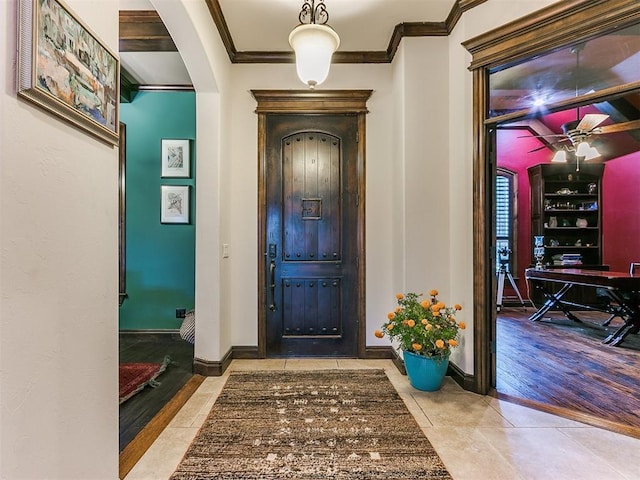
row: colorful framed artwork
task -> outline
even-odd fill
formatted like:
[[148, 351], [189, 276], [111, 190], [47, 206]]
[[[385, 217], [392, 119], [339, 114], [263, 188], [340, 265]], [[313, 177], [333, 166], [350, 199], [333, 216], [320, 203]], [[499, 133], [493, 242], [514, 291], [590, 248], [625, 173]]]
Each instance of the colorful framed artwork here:
[[161, 223], [166, 224], [189, 224], [189, 186], [161, 185]]
[[162, 139], [161, 143], [162, 159], [161, 177], [166, 178], [190, 178], [190, 144], [188, 139]]
[[119, 59], [61, 0], [19, 0], [18, 23], [18, 68], [17, 91], [18, 95], [109, 144], [117, 146], [119, 139], [119, 84], [120, 64]]

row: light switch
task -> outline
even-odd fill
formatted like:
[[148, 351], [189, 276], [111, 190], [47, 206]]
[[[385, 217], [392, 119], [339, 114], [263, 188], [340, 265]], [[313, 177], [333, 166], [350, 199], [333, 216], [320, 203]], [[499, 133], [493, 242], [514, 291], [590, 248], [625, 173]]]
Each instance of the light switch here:
[[228, 258], [229, 256], [229, 245], [225, 243], [224, 245], [223, 243], [223, 258]]

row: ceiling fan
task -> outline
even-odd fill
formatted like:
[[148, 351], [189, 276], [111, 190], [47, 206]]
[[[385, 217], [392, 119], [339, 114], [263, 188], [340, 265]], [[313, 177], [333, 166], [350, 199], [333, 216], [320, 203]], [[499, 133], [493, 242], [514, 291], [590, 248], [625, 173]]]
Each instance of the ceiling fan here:
[[[552, 138], [557, 139], [527, 153], [531, 153], [549, 147], [559, 145], [551, 162], [567, 162], [567, 152], [573, 152], [576, 162], [576, 170], [579, 170], [579, 159], [588, 160], [600, 157], [600, 152], [588, 142], [589, 137], [596, 135], [608, 134], [640, 129], [640, 119], [608, 125], [600, 126], [610, 116], [606, 114], [586, 114], [580, 120], [580, 107], [576, 107], [577, 119], [562, 125], [562, 134], [531, 135], [536, 138]], [[571, 47], [569, 51], [575, 55], [576, 63], [573, 77], [575, 81], [575, 96], [580, 97], [580, 55], [585, 46], [584, 42]]]
[[531, 135], [536, 138], [560, 138], [549, 145], [544, 145], [528, 152], [531, 153], [546, 148], [551, 145], [561, 144], [568, 141], [570, 145], [569, 150], [575, 151], [577, 156], [586, 156], [586, 149], [590, 148], [587, 139], [593, 135], [598, 135], [622, 132], [636, 129], [640, 129], [640, 119], [610, 125], [598, 126], [610, 116], [603, 114], [587, 114], [580, 120], [573, 121], [562, 125], [563, 134], [537, 135]]

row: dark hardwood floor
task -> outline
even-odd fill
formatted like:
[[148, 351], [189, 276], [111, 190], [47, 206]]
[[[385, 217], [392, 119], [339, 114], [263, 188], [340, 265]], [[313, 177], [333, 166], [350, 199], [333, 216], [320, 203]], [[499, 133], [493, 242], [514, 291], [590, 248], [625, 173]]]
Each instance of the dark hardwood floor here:
[[192, 370], [193, 358], [193, 345], [181, 339], [177, 333], [121, 333], [119, 339], [120, 362], [156, 362], [161, 363], [166, 355], [170, 356], [173, 362], [156, 380], [161, 384], [155, 388], [147, 387], [119, 406], [119, 447], [121, 453], [125, 448], [161, 410], [187, 383], [193, 376]]
[[584, 323], [577, 323], [568, 319], [560, 312], [551, 312], [540, 322], [532, 322], [527, 319], [535, 310], [530, 306], [525, 313], [521, 308], [504, 308], [497, 317], [497, 373], [496, 390], [499, 395], [531, 406], [547, 406], [546, 410], [640, 438], [640, 336], [636, 334], [629, 335], [623, 344], [617, 347], [602, 344], [601, 340], [620, 325], [620, 319], [614, 319], [609, 327], [602, 326], [602, 322], [608, 318], [608, 314], [593, 312], [579, 312], [575, 313]]

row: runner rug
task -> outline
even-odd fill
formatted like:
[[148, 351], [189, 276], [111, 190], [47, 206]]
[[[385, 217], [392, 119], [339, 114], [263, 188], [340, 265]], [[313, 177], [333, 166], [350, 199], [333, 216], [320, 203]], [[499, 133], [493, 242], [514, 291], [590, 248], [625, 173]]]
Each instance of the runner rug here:
[[159, 385], [156, 379], [167, 367], [171, 362], [171, 358], [166, 355], [162, 363], [147, 363], [143, 362], [129, 363], [119, 363], [119, 403], [121, 404], [133, 396], [141, 391], [147, 386], [155, 387]]
[[321, 371], [261, 371], [232, 373], [204, 423], [170, 480], [211, 479], [221, 480], [348, 479], [400, 479], [423, 480], [451, 478], [444, 465], [382, 370], [325, 370]]

